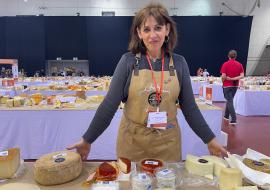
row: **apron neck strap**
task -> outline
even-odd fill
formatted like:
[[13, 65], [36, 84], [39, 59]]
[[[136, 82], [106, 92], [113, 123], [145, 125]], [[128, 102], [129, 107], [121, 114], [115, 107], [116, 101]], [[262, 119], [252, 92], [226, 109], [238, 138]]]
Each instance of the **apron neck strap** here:
[[170, 59], [169, 66], [169, 70], [170, 76], [175, 76], [174, 67], [173, 57], [170, 53]]
[[136, 63], [134, 65], [134, 75], [137, 76], [139, 75], [139, 62], [141, 58], [141, 53], [137, 53], [135, 57], [136, 61]]

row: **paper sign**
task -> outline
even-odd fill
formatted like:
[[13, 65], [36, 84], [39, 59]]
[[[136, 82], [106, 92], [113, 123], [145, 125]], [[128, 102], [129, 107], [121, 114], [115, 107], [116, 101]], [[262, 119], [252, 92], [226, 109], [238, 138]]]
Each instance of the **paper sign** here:
[[61, 103], [75, 103], [76, 99], [76, 97], [60, 97], [58, 98]]
[[199, 98], [200, 100], [204, 100], [203, 93], [203, 86], [200, 86], [199, 91]]
[[167, 112], [149, 112], [148, 117], [147, 127], [150, 128], [166, 129], [167, 121]]
[[212, 104], [212, 87], [208, 86], [206, 88], [206, 96], [205, 100], [206, 98], [206, 103], [208, 104]]
[[4, 156], [2, 157], [7, 156], [8, 156], [8, 151], [2, 151], [1, 153], [0, 151], [0, 156]]

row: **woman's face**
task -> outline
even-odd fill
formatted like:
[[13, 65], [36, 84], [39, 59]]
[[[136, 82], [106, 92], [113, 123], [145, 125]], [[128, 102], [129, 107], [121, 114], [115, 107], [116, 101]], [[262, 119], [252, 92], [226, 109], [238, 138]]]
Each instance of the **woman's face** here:
[[150, 54], [158, 55], [164, 42], [165, 38], [166, 35], [167, 37], [170, 31], [170, 24], [164, 25], [159, 25], [156, 20], [153, 16], [149, 16], [146, 20], [144, 24], [139, 28], [137, 28], [138, 35], [141, 40], [143, 40], [144, 43], [147, 49]]

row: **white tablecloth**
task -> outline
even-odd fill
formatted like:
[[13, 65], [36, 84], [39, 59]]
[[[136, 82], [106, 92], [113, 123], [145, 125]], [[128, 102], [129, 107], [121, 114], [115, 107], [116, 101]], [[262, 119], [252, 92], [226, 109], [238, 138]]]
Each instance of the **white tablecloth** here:
[[205, 85], [203, 84], [207, 84], [207, 82], [201, 81], [195, 81], [191, 80], [192, 90], [193, 88], [193, 94], [197, 95], [198, 93], [199, 95], [199, 90], [200, 86]]
[[[42, 155], [51, 152], [65, 149], [69, 145], [79, 140], [88, 127], [95, 113], [95, 110], [52, 110], [48, 111], [44, 110], [36, 111], [1, 111], [0, 112], [0, 151], [12, 147], [20, 147], [22, 158], [27, 159], [34, 159], [38, 158]], [[91, 153], [88, 159], [102, 159], [107, 160], [116, 159], [116, 140], [118, 131], [118, 127], [122, 113], [122, 109], [116, 112], [116, 114], [107, 130], [92, 144]], [[184, 119], [180, 110], [178, 114], [178, 119], [180, 123], [182, 134], [182, 154], [184, 160], [186, 155], [187, 154], [203, 155], [208, 154], [207, 147], [191, 130]], [[222, 114], [222, 110], [217, 109], [215, 110], [202, 110], [202, 113], [210, 127], [220, 140]]]
[[260, 91], [242, 90], [238, 90], [234, 98], [234, 105], [236, 113], [241, 115], [248, 116], [270, 116], [270, 91]]

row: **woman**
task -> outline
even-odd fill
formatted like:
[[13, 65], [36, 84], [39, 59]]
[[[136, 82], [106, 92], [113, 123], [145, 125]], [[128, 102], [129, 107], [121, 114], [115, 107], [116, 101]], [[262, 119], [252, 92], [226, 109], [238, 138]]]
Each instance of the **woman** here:
[[161, 4], [151, 4], [138, 12], [134, 18], [131, 30], [131, 39], [129, 45], [130, 52], [124, 54], [118, 64], [113, 77], [110, 88], [104, 100], [98, 109], [88, 129], [84, 135], [82, 140], [67, 149], [76, 149], [81, 154], [83, 159], [86, 159], [89, 153], [91, 145], [94, 141], [108, 126], [121, 101], [125, 102], [125, 106], [119, 130], [117, 144], [117, 156], [129, 158], [133, 161], [138, 161], [144, 158], [155, 158], [174, 162], [181, 161], [181, 150], [180, 129], [176, 118], [177, 110], [176, 102], [179, 101], [180, 106], [187, 121], [193, 130], [208, 145], [209, 153], [220, 156], [222, 152], [225, 154], [226, 150], [218, 144], [213, 133], [208, 126], [201, 114], [195, 102], [191, 86], [189, 72], [187, 64], [184, 58], [179, 55], [173, 54], [173, 50], [176, 44], [177, 38], [177, 33], [174, 21], [170, 18], [166, 9]]

